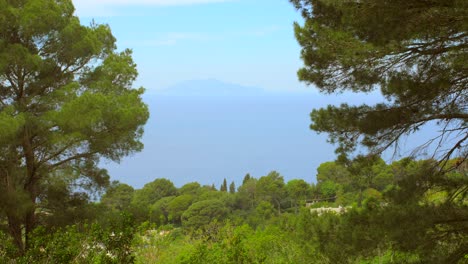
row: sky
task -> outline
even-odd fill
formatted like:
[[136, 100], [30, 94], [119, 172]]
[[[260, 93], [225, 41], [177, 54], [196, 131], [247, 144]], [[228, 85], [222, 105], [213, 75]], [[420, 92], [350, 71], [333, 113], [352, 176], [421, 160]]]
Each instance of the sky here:
[[129, 48], [133, 50], [133, 57], [138, 66], [139, 76], [136, 85], [145, 87], [149, 93], [166, 88], [186, 80], [214, 79], [246, 86], [262, 87], [262, 89], [291, 92], [298, 92], [306, 90], [306, 86], [297, 80], [296, 73], [301, 65], [300, 48], [294, 37], [293, 22], [302, 20], [300, 15], [287, 0], [107, 0], [75, 0], [76, 15], [80, 17], [82, 24], [89, 24], [92, 20], [101, 24], [109, 24], [117, 40], [118, 50]]
[[[144, 98], [150, 109], [150, 115], [143, 138], [144, 150], [123, 159], [119, 164], [103, 160], [103, 165], [109, 172], [112, 178], [139, 188], [157, 178], [168, 178], [178, 186], [195, 181], [202, 184], [219, 186], [225, 178], [239, 186], [246, 172], [257, 178], [276, 170], [287, 180], [299, 178], [315, 183], [316, 169], [320, 164], [335, 159], [334, 147], [326, 142], [326, 134], [318, 135], [309, 129], [310, 121], [309, 113], [313, 109], [344, 102], [374, 104], [382, 98], [379, 94], [330, 96], [320, 95], [314, 87], [309, 87], [298, 81], [296, 72], [302, 65], [300, 54], [301, 50], [294, 36], [293, 23], [302, 21], [301, 16], [287, 0], [75, 0], [76, 14], [84, 25], [92, 23], [108, 24], [117, 40], [117, 50], [131, 49], [140, 74], [134, 86], [147, 88]], [[413, 138], [408, 141], [410, 145], [421, 139]]]
[[[109, 172], [112, 178], [139, 188], [156, 178], [168, 178], [178, 186], [193, 181], [218, 186], [225, 178], [239, 185], [247, 172], [258, 178], [274, 170], [280, 172], [286, 180], [301, 178], [314, 183], [317, 165], [334, 158], [333, 146], [327, 144], [325, 135], [319, 136], [310, 130], [310, 109], [326, 103], [313, 87], [308, 87], [297, 80], [297, 70], [301, 67], [300, 48], [294, 36], [293, 23], [301, 20], [301, 16], [287, 0], [75, 0], [76, 14], [84, 25], [92, 23], [108, 24], [117, 40], [118, 50], [129, 48], [133, 50], [133, 57], [138, 67], [139, 76], [134, 86], [147, 88], [144, 98], [150, 109], [150, 118], [146, 126], [143, 141], [145, 147], [143, 151], [125, 158], [118, 164], [104, 161], [103, 165]], [[229, 96], [208, 95], [219, 87]], [[189, 96], [179, 97], [186, 88], [194, 92]], [[231, 97], [238, 93], [254, 95], [247, 97]]]

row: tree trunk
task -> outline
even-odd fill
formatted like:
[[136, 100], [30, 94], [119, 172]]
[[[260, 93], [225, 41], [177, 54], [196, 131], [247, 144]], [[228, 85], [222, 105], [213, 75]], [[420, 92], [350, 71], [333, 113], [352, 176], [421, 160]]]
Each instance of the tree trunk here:
[[36, 225], [36, 217], [35, 213], [36, 209], [37, 187], [38, 179], [33, 173], [29, 182], [25, 187], [25, 191], [29, 194], [31, 204], [27, 209], [24, 216], [25, 226], [25, 250], [27, 251], [31, 246], [31, 235]]
[[7, 161], [12, 163], [7, 163], [6, 166], [2, 172], [2, 179], [1, 183], [0, 191], [4, 192], [6, 199], [11, 201], [3, 206], [6, 214], [8, 225], [8, 232], [13, 239], [14, 244], [18, 250], [18, 255], [23, 255], [25, 251], [23, 236], [23, 223], [24, 218], [22, 216], [21, 211], [22, 203], [15, 198], [18, 197], [17, 191], [15, 188], [15, 178], [16, 174], [12, 173], [12, 169], [11, 168], [15, 166], [19, 159], [17, 155], [16, 151], [13, 146], [9, 152], [11, 156], [7, 157]]
[[26, 252], [30, 248], [31, 244], [31, 234], [35, 227], [35, 215], [37, 192], [37, 185], [39, 181], [36, 164], [35, 157], [32, 145], [32, 140], [30, 132], [29, 127], [25, 126], [23, 140], [23, 154], [25, 158], [26, 162], [26, 168], [27, 178], [26, 182], [24, 186], [24, 190], [29, 194], [30, 200], [32, 206], [28, 208], [25, 214], [25, 248]]
[[35, 206], [34, 206], [26, 212], [25, 223], [25, 251], [26, 251], [31, 248], [31, 239], [32, 231], [34, 230], [36, 222], [35, 215]]
[[19, 218], [8, 213], [6, 214], [8, 214], [7, 219], [8, 217], [8, 230], [10, 234], [13, 239], [15, 246], [18, 248], [19, 254], [23, 255], [25, 251], [22, 234], [21, 222]]
[[276, 200], [276, 202], [278, 206], [278, 213], [280, 216], [281, 212], [281, 206], [280, 201]]

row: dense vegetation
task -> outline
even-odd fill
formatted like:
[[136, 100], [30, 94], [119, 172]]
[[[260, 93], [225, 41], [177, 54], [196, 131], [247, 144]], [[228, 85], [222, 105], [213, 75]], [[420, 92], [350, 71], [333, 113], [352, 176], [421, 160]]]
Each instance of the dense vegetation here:
[[74, 7], [70, 0], [57, 1], [49, 0], [0, 0], [0, 201], [0, 216], [21, 255], [34, 246], [35, 234], [34, 229], [41, 225], [41, 215], [56, 215], [55, 222], [60, 223], [80, 215], [85, 197], [83, 193], [75, 193], [74, 189], [100, 189], [109, 184], [109, 175], [97, 165], [102, 157], [117, 161], [130, 153], [141, 150], [143, 146], [140, 141], [145, 123], [149, 116], [147, 106], [140, 100], [144, 89], [133, 89], [132, 84], [137, 75], [136, 66], [132, 59], [130, 50], [116, 51], [116, 41], [107, 25], [83, 26], [74, 14]]
[[339, 106], [331, 106], [321, 109], [316, 109], [311, 113], [313, 130], [327, 133], [331, 142], [338, 144], [337, 153], [344, 155], [355, 151], [358, 146], [366, 146], [371, 153], [380, 153], [390, 147], [398, 148], [400, 139], [406, 135], [416, 133], [428, 125], [440, 132], [436, 137], [421, 146], [420, 150], [431, 150], [439, 160], [447, 160], [455, 156], [467, 157], [466, 141], [468, 137], [467, 89], [468, 79], [466, 62], [468, 58], [468, 2], [456, 0], [409, 1], [401, 0], [388, 1], [382, 0], [345, 1], [335, 0], [290, 0], [301, 12], [305, 21], [303, 25], [295, 24], [295, 35], [302, 48], [301, 55], [305, 66], [298, 72], [299, 79], [308, 84], [312, 84], [324, 93], [334, 93], [346, 91], [361, 93], [379, 91], [382, 96], [382, 102], [374, 105], [351, 105], [344, 103]]
[[[467, 62], [468, 40], [468, 2], [455, 0], [413, 1], [397, 0], [393, 1], [379, 0], [345, 1], [323, 0], [290, 0], [301, 13], [304, 19], [304, 24], [295, 23], [296, 37], [302, 49], [300, 53], [305, 66], [297, 72], [300, 80], [316, 86], [321, 92], [332, 93], [347, 91], [361, 93], [379, 91], [383, 101], [374, 105], [342, 105], [313, 110], [311, 114], [311, 128], [319, 133], [328, 133], [330, 143], [337, 144], [338, 161], [350, 168], [350, 179], [356, 186], [373, 179], [377, 174], [367, 169], [363, 170], [361, 164], [366, 164], [373, 156], [391, 148], [398, 153], [402, 138], [428, 128], [437, 131], [437, 135], [413, 151], [413, 155], [428, 152], [438, 161], [428, 163], [418, 172], [399, 175], [397, 187], [388, 192], [392, 200], [382, 212], [371, 211], [353, 223], [357, 230], [362, 223], [378, 226], [376, 230], [369, 228], [362, 236], [370, 238], [376, 235], [374, 244], [364, 247], [369, 254], [374, 249], [390, 248], [397, 250], [412, 250], [426, 255], [414, 261], [425, 263], [456, 263], [466, 257], [468, 224], [466, 198], [468, 194], [468, 175], [463, 171], [459, 177], [451, 178], [451, 173], [463, 167], [468, 156], [467, 140], [468, 136], [468, 88]], [[436, 203], [427, 197], [441, 190], [448, 197]], [[367, 158], [358, 156], [354, 162], [349, 159], [358, 152], [365, 149]], [[352, 255], [356, 249], [348, 251], [343, 247], [336, 254]], [[356, 178], [357, 172], [365, 173], [366, 177]], [[347, 235], [353, 236], [354, 231]]]
[[[115, 40], [107, 26], [93, 24], [87, 27], [80, 24], [70, 0], [0, 0], [0, 197], [0, 263], [340, 263], [465, 263], [468, 258], [468, 241], [467, 88], [467, 2], [455, 0], [413, 1], [364, 0], [360, 1], [310, 0], [289, 0], [302, 12], [305, 23], [295, 25], [296, 36], [301, 46], [304, 68], [299, 71], [299, 78], [327, 93], [346, 91], [367, 92], [380, 89], [384, 102], [373, 106], [351, 106], [346, 104], [313, 110], [311, 129], [321, 133], [328, 133], [330, 142], [337, 144], [338, 159], [321, 165], [317, 170], [316, 185], [297, 179], [286, 182], [277, 171], [258, 178], [247, 174], [239, 187], [224, 180], [219, 189], [194, 182], [177, 188], [168, 179], [157, 179], [138, 190], [119, 182], [110, 182], [106, 171], [97, 167], [101, 158], [116, 160], [141, 148], [142, 127], [148, 118], [147, 106], [141, 102], [142, 89], [132, 89], [137, 73], [129, 50], [116, 53]], [[440, 134], [421, 147], [435, 151], [432, 159], [419, 160], [409, 157], [387, 164], [378, 155], [390, 147], [397, 148], [402, 136], [415, 133], [427, 124], [440, 126]], [[358, 155], [361, 146], [369, 150]]]
[[[87, 263], [94, 261], [101, 263], [237, 263], [460, 263], [466, 260], [468, 236], [464, 222], [468, 216], [467, 199], [456, 186], [462, 182], [466, 185], [466, 163], [451, 172], [432, 177], [437, 163], [433, 160], [415, 160], [406, 158], [387, 165], [381, 158], [359, 157], [348, 166], [335, 162], [324, 162], [318, 169], [316, 185], [296, 179], [285, 182], [282, 176], [275, 171], [259, 178], [246, 175], [238, 189], [225, 190], [226, 179], [218, 189], [193, 182], [177, 188], [168, 179], [157, 179], [136, 190], [125, 184], [114, 181], [98, 202], [82, 199], [81, 203], [62, 205], [63, 211], [38, 215], [42, 226], [34, 231], [34, 239], [26, 254], [19, 258], [12, 239], [3, 231], [4, 241], [0, 247], [0, 259], [3, 263], [15, 258], [21, 263], [31, 261], [49, 263]], [[76, 192], [63, 197], [68, 199], [85, 194]], [[436, 182], [444, 182], [444, 188], [434, 188]]]

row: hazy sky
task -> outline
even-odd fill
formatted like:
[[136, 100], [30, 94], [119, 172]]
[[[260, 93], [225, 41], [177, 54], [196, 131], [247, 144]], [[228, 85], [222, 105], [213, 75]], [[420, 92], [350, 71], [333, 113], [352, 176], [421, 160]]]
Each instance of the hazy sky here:
[[[116, 38], [119, 51], [128, 47], [133, 50], [140, 76], [135, 86], [148, 88], [144, 98], [150, 108], [151, 116], [146, 126], [143, 141], [145, 148], [142, 152], [126, 158], [119, 164], [105, 164], [112, 177], [138, 187], [157, 178], [169, 178], [179, 186], [196, 180], [204, 184], [221, 184], [224, 177], [239, 183], [248, 171], [258, 178], [272, 170], [278, 170], [287, 179], [302, 178], [310, 182], [315, 180], [316, 168], [320, 163], [334, 159], [333, 146], [326, 143], [326, 135], [318, 135], [309, 129], [311, 109], [348, 101], [356, 103], [375, 103], [381, 97], [376, 93], [371, 96], [356, 95], [328, 96], [319, 95], [313, 87], [307, 87], [298, 81], [296, 72], [302, 65], [300, 58], [300, 48], [294, 37], [293, 23], [302, 21], [300, 15], [287, 0], [75, 0], [76, 13], [84, 24], [89, 24], [93, 19], [98, 23], [109, 24]], [[256, 87], [276, 96], [245, 99], [227, 97], [219, 98], [186, 97], [182, 98], [164, 96], [160, 90], [171, 87], [175, 94], [184, 94], [186, 88], [197, 91], [200, 86], [209, 86], [208, 93], [219, 86], [235, 93], [239, 90], [247, 91], [245, 87]], [[190, 80], [205, 80], [196, 82]]]
[[296, 72], [301, 65], [299, 46], [294, 37], [293, 22], [302, 20], [300, 15], [287, 0], [115, 0], [75, 0], [76, 13], [84, 24], [88, 24], [92, 19], [99, 23], [109, 24], [116, 38], [119, 49], [130, 48], [134, 51], [134, 59], [138, 65], [140, 75], [137, 84], [145, 87], [150, 91], [161, 89], [185, 80], [202, 79], [215, 79], [247, 86], [254, 86], [266, 89], [291, 91], [304, 90], [305, 86], [297, 81]]
[[[298, 82], [296, 72], [301, 67], [300, 48], [294, 37], [293, 23], [302, 19], [288, 0], [82, 0], [75, 1], [76, 13], [84, 24], [89, 24], [93, 20], [101, 24], [109, 24], [116, 38], [119, 51], [128, 47], [133, 50], [140, 77], [135, 85], [147, 88], [145, 99], [151, 109], [151, 116], [146, 126], [143, 141], [145, 148], [142, 152], [126, 158], [119, 164], [104, 164], [110, 173], [111, 177], [138, 187], [157, 178], [169, 178], [178, 186], [196, 180], [203, 184], [220, 184], [224, 177], [239, 183], [247, 171], [257, 178], [277, 169], [286, 179], [303, 178], [310, 182], [314, 181], [316, 168], [322, 162], [333, 159], [333, 147], [327, 144], [324, 136], [319, 137], [309, 129], [309, 113], [318, 103], [314, 89]], [[204, 85], [216, 84], [234, 93], [246, 91], [247, 87], [256, 87], [281, 96], [273, 98], [234, 99], [229, 97], [204, 99], [197, 97], [182, 99], [161, 96], [160, 90], [172, 87], [176, 94], [181, 94], [179, 89], [198, 83], [189, 80], [209, 80], [198, 82]], [[214, 91], [214, 87], [208, 87], [207, 91]]]

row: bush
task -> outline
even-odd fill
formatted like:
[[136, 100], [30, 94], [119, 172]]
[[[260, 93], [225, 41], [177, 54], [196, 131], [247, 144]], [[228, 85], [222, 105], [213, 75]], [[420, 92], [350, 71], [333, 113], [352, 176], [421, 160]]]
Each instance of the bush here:
[[9, 247], [4, 245], [0, 246], [0, 262], [5, 263], [84, 263], [134, 263], [134, 256], [131, 247], [134, 231], [132, 219], [126, 215], [121, 215], [123, 216], [108, 223], [108, 228], [96, 223], [91, 225], [85, 224], [81, 226], [73, 225], [55, 230], [48, 230], [43, 227], [36, 228], [32, 234], [30, 242], [30, 247], [24, 255], [19, 257], [9, 250]]

